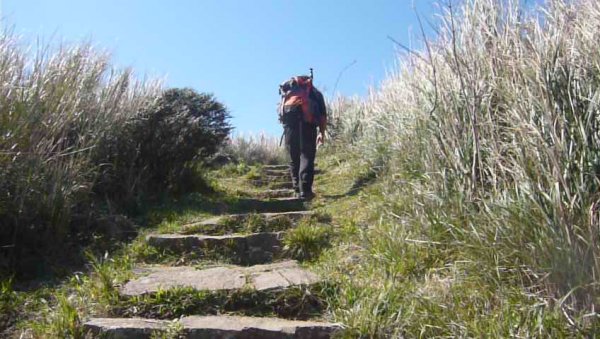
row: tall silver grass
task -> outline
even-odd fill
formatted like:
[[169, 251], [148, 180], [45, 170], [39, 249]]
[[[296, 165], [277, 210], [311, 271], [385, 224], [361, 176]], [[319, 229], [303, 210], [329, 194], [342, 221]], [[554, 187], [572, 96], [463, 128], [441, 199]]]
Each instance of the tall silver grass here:
[[[385, 164], [392, 173], [415, 170], [426, 174], [434, 195], [441, 199], [459, 199], [462, 204], [473, 204], [487, 216], [486, 222], [466, 231], [484, 247], [503, 245], [506, 253], [519, 250], [521, 262], [552, 295], [567, 296], [561, 302], [571, 301], [575, 305], [593, 305], [598, 295], [600, 211], [599, 207], [600, 131], [600, 51], [597, 46], [600, 33], [600, 2], [593, 0], [549, 0], [543, 8], [534, 10], [516, 1], [466, 0], [459, 6], [445, 6], [435, 38], [425, 42], [422, 51], [412, 51], [401, 57], [398, 69], [364, 102], [343, 109], [339, 133], [361, 138], [358, 150], [367, 156], [391, 159]], [[508, 255], [499, 261], [509, 266]]]
[[120, 70], [111, 68], [109, 54], [97, 50], [86, 44], [73, 46], [44, 46], [32, 51], [26, 46], [8, 29], [0, 32], [0, 217], [3, 223], [2, 230], [2, 245], [12, 245], [22, 230], [28, 229], [31, 234], [37, 234], [40, 241], [63, 235], [67, 232], [73, 207], [87, 200], [98, 166], [90, 162], [90, 156], [98, 142], [111, 128], [136, 112], [161, 89], [158, 82], [144, 82], [136, 79], [130, 70]]
[[285, 163], [287, 159], [285, 148], [280, 143], [280, 139], [274, 136], [268, 135], [264, 133], [259, 133], [255, 134], [235, 134], [224, 147], [223, 152], [232, 157], [237, 161], [242, 161], [248, 164], [278, 164]]

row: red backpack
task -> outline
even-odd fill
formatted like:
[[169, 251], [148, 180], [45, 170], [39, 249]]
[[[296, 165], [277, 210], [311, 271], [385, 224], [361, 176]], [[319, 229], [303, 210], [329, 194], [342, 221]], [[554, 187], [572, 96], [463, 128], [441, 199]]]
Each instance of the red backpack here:
[[280, 121], [285, 121], [284, 115], [296, 107], [300, 107], [302, 111], [302, 115], [303, 121], [313, 124], [318, 124], [320, 120], [319, 116], [321, 115], [318, 102], [316, 101], [311, 93], [313, 89], [312, 77], [306, 76], [296, 76], [285, 82], [280, 85], [279, 92], [281, 96], [280, 115]]

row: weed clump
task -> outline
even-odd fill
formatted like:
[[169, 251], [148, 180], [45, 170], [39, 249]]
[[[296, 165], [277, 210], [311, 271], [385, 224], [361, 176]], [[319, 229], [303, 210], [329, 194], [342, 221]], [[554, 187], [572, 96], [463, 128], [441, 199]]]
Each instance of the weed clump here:
[[330, 246], [331, 229], [329, 227], [304, 221], [300, 223], [297, 227], [291, 229], [285, 234], [283, 242], [284, 246], [283, 250], [286, 255], [292, 258], [303, 261], [317, 258], [324, 249]]
[[22, 300], [20, 296], [13, 288], [13, 283], [11, 278], [6, 280], [0, 281], [0, 329], [7, 328], [11, 325], [16, 321], [15, 317], [16, 317], [21, 306]]

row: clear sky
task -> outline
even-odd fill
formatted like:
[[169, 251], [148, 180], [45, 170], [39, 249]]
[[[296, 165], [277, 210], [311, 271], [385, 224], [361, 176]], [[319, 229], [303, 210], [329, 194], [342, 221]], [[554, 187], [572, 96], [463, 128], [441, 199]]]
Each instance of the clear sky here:
[[[408, 45], [411, 38], [419, 34], [415, 10], [428, 19], [434, 6], [427, 0], [385, 0], [170, 0], [0, 0], [4, 25], [12, 25], [26, 40], [33, 41], [38, 37], [55, 42], [74, 42], [90, 39], [99, 47], [111, 51], [116, 65], [133, 67], [140, 76], [145, 74], [166, 78], [166, 85], [173, 87], [191, 87], [199, 91], [211, 92], [230, 109], [236, 130], [243, 133], [264, 131], [273, 135], [280, 135], [281, 129], [277, 121], [278, 84], [292, 76], [308, 73], [309, 66], [315, 68], [315, 83], [329, 99], [335, 91], [345, 95], [365, 95], [369, 86], [378, 84], [394, 65], [397, 48], [388, 36]], [[356, 62], [343, 73], [336, 88], [336, 81], [342, 69]]]

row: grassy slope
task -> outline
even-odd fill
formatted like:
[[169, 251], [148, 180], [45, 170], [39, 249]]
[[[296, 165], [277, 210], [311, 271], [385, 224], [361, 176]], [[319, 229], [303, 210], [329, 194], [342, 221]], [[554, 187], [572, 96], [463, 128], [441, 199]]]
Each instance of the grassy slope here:
[[[351, 159], [332, 180], [340, 181], [345, 176], [360, 178], [361, 164], [378, 172], [378, 179], [355, 203], [364, 213], [352, 219], [347, 225], [365, 225], [346, 240], [361, 253], [353, 260], [360, 262], [349, 280], [341, 273], [340, 294], [333, 301], [336, 318], [346, 323], [355, 334], [423, 336], [581, 337], [595, 335], [598, 330], [598, 250], [598, 189], [600, 182], [598, 174], [598, 50], [589, 38], [598, 35], [599, 2], [586, 0], [571, 1], [555, 0], [545, 1], [538, 12], [518, 1], [472, 0], [441, 5], [439, 29], [424, 48], [399, 58], [399, 68], [364, 100], [341, 99], [331, 107], [335, 133], [346, 149], [338, 150], [337, 159]], [[331, 215], [348, 215], [344, 207], [333, 202]]]
[[[317, 165], [323, 171], [316, 179], [317, 198], [311, 206], [320, 214], [331, 218], [331, 228], [306, 224], [294, 235], [301, 240], [287, 240], [293, 254], [309, 253], [307, 265], [329, 278], [322, 291], [299, 311], [287, 309], [282, 313], [293, 317], [319, 307], [318, 297], [330, 306], [325, 318], [347, 325], [344, 337], [386, 337], [400, 335], [411, 337], [430, 337], [445, 336], [474, 337], [545, 336], [562, 337], [594, 333], [591, 325], [581, 333], [571, 326], [559, 308], [550, 303], [534, 290], [524, 290], [521, 272], [508, 270], [502, 271], [489, 260], [496, 254], [493, 248], [479, 248], [476, 243], [458, 242], [445, 235], [450, 224], [457, 230], [466, 223], [477, 219], [477, 211], [465, 217], [458, 206], [447, 206], [422, 193], [427, 180], [413, 174], [390, 178], [383, 173], [375, 173], [357, 156], [338, 150], [321, 154]], [[185, 199], [151, 213], [149, 220], [156, 225], [117, 252], [101, 256], [90, 256], [90, 272], [74, 274], [60, 284], [26, 293], [17, 293], [4, 286], [3, 307], [18, 312], [20, 322], [14, 327], [35, 337], [81, 335], [81, 322], [92, 315], [131, 315], [173, 318], [186, 312], [211, 309], [210, 303], [258, 305], [254, 300], [273, 297], [273, 305], [291, 305], [305, 299], [301, 290], [293, 291], [282, 297], [240, 294], [215, 296], [181, 290], [131, 302], [119, 299], [116, 288], [132, 276], [132, 268], [142, 263], [190, 264], [203, 265], [212, 263], [200, 258], [185, 258], [158, 252], [144, 244], [143, 238], [149, 232], [173, 230], [188, 222], [225, 212], [243, 212], [253, 208], [249, 198], [257, 189], [246, 182], [256, 176], [257, 169], [241, 167], [230, 167], [211, 174], [218, 193], [208, 198], [194, 193]], [[245, 314], [271, 314], [269, 310], [249, 307]], [[390, 180], [403, 183], [401, 191], [389, 192]], [[305, 230], [324, 229], [326, 234], [313, 235]]]
[[[583, 314], [567, 314], [559, 303], [547, 297], [541, 287], [532, 286], [526, 273], [518, 267], [501, 267], [502, 248], [487, 247], [485, 241], [466, 236], [465, 228], [478, 228], [477, 222], [484, 223], [483, 212], [464, 210], [459, 201], [440, 201], [424, 189], [427, 185], [427, 178], [410, 173], [396, 174], [393, 178], [384, 173], [375, 174], [355, 156], [345, 153], [327, 156], [319, 162], [326, 174], [318, 179], [321, 210], [332, 216], [336, 231], [334, 246], [320, 258], [319, 266], [323, 274], [331, 278], [336, 289], [330, 296], [332, 319], [348, 326], [346, 336], [388, 337], [401, 335], [408, 337], [559, 337], [588, 336], [597, 332], [594, 318]], [[401, 188], [389, 189], [400, 184]]]
[[[551, 0], [540, 20], [523, 16], [520, 8], [494, 0], [467, 1], [464, 8], [442, 14], [441, 34], [423, 52], [410, 54], [399, 71], [365, 102], [345, 102], [333, 120], [338, 127], [337, 136], [360, 151], [338, 149], [318, 159], [324, 174], [317, 179], [319, 197], [313, 205], [320, 213], [332, 216], [333, 232], [306, 225], [292, 235], [287, 245], [299, 257], [314, 258], [326, 238], [332, 246], [311, 264], [333, 281], [323, 292], [331, 307], [331, 318], [347, 325], [346, 336], [469, 337], [491, 336], [510, 337], [566, 337], [595, 335], [598, 325], [598, 229], [598, 97], [598, 68], [597, 37], [600, 7], [594, 0], [567, 1]], [[90, 258], [90, 273], [73, 274], [67, 281], [29, 293], [15, 293], [8, 282], [1, 283], [0, 309], [3, 323], [22, 315], [21, 325], [33, 328], [34, 335], [79, 335], [79, 321], [92, 314], [109, 314], [122, 304], [114, 291], [130, 274], [133, 264], [142, 262], [199, 263], [198, 258], [159, 253], [143, 244], [143, 233], [134, 243], [106, 256], [98, 252]], [[243, 182], [257, 174], [231, 168], [218, 174], [223, 194], [208, 198], [196, 194], [150, 214], [147, 222], [153, 230], [168, 231], [197, 218], [224, 212], [239, 212], [266, 207], [250, 197], [257, 191]], [[180, 306], [185, 293], [179, 292], [146, 301], [151, 310]]]

